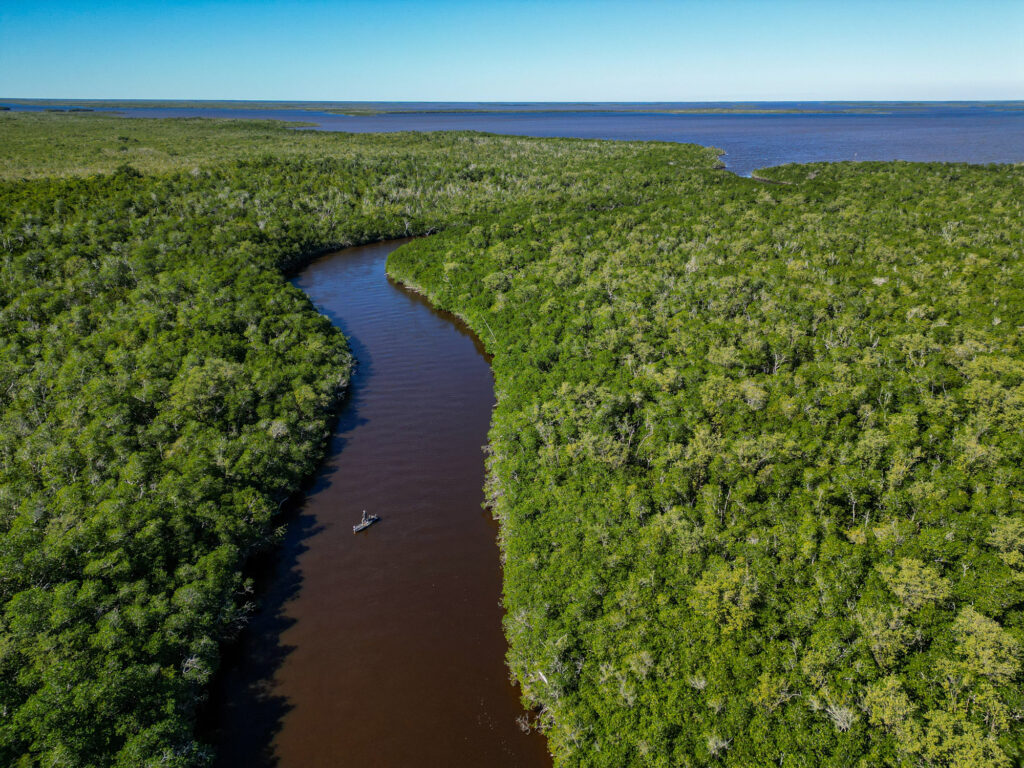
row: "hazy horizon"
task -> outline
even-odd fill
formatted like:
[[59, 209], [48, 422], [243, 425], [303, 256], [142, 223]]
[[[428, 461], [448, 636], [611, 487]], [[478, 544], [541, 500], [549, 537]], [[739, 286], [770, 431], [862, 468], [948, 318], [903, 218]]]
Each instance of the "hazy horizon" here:
[[19, 102], [63, 104], [68, 103], [190, 103], [225, 104], [318, 105], [361, 105], [372, 106], [395, 105], [474, 105], [519, 106], [547, 105], [558, 106], [641, 106], [674, 105], [713, 106], [717, 105], [744, 106], [799, 104], [848, 105], [983, 104], [1024, 104], [1024, 98], [926, 99], [788, 99], [678, 100], [662, 99], [640, 100], [553, 100], [531, 99], [501, 100], [496, 99], [476, 100], [413, 99], [393, 100], [339, 99], [267, 99], [124, 97], [45, 97], [0, 95], [0, 103], [14, 103]]
[[804, 0], [671, 3], [643, 0], [633, 3], [518, 0], [479, 4], [455, 0], [366, 2], [198, 0], [120, 2], [65, 0], [44, 4], [13, 1], [0, 12], [0, 91], [25, 95], [8, 98], [383, 102], [560, 102], [999, 101], [1024, 99], [1024, 3], [1009, 0], [868, 2], [808, 2]]

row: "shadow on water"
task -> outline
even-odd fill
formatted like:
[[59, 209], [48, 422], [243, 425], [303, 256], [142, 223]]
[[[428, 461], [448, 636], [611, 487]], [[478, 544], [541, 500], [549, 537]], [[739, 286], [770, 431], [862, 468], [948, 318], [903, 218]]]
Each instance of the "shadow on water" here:
[[[353, 399], [358, 397], [360, 383], [373, 375], [373, 354], [369, 346], [362, 341], [359, 336], [348, 327], [343, 316], [330, 308], [318, 304], [315, 309], [327, 318], [345, 335], [354, 363], [354, 368], [350, 379], [348, 393], [345, 401], [341, 408], [339, 419], [343, 420], [350, 413], [356, 410], [353, 406]], [[339, 427], [335, 427], [335, 434], [340, 431]]]
[[[220, 669], [211, 687], [209, 700], [200, 715], [200, 739], [217, 746], [217, 758], [214, 765], [223, 768], [250, 766], [254, 768], [270, 768], [278, 763], [271, 746], [291, 706], [286, 697], [276, 694], [267, 682], [272, 680], [286, 657], [295, 647], [282, 643], [282, 635], [296, 621], [285, 614], [285, 605], [301, 590], [302, 578], [297, 566], [300, 556], [306, 549], [305, 541], [323, 530], [313, 516], [300, 512], [304, 495], [280, 521], [285, 531], [282, 541], [271, 551], [259, 554], [247, 565], [246, 574], [252, 581], [254, 593], [258, 596], [259, 607], [237, 639], [225, 648]], [[257, 737], [243, 741], [227, 736], [241, 728]]]

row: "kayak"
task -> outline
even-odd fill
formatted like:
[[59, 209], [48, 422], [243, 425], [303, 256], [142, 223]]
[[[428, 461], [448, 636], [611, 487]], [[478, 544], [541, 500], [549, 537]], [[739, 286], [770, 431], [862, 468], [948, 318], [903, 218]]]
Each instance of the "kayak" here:
[[357, 533], [369, 527], [381, 519], [378, 515], [374, 514], [367, 516], [364, 511], [363, 518], [359, 524], [353, 526], [353, 533]]

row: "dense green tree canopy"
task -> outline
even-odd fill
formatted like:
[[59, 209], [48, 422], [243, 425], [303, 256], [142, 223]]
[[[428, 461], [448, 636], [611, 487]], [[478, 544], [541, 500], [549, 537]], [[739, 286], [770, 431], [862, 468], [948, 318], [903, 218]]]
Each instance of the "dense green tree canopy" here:
[[493, 352], [499, 399], [491, 434], [489, 501], [502, 524], [510, 662], [531, 703], [539, 707], [558, 765], [1010, 766], [1021, 762], [1024, 565], [1024, 283], [1021, 168], [894, 164], [792, 166], [763, 173], [781, 184], [757, 184], [713, 173], [687, 173], [677, 188], [646, 203], [578, 210], [512, 209], [467, 231], [451, 230], [395, 252], [390, 271], [467, 318]]
[[283, 276], [315, 251], [386, 237], [437, 232], [394, 253], [389, 271], [467, 319], [493, 354], [498, 402], [491, 433], [488, 496], [501, 525], [510, 665], [539, 716], [559, 766], [962, 766], [1019, 764], [1023, 753], [1021, 667], [1024, 657], [1024, 280], [1020, 167], [865, 163], [785, 167], [762, 172], [777, 184], [740, 179], [716, 169], [715, 151], [688, 146], [451, 134], [352, 136], [294, 133], [270, 124], [126, 120], [100, 115], [7, 115], [0, 120], [0, 292], [0, 763], [31, 765], [202, 765], [210, 756], [193, 734], [196, 703], [217, 664], [219, 643], [244, 623], [249, 596], [239, 571], [248, 554], [272, 541], [276, 512], [315, 467], [352, 363], [343, 338]]

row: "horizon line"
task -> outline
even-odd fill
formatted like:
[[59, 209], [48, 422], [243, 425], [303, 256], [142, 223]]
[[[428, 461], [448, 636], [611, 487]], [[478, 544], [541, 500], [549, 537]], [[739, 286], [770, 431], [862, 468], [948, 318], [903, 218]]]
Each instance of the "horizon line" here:
[[324, 104], [486, 104], [506, 105], [527, 104], [638, 104], [755, 104], [778, 103], [826, 103], [833, 104], [856, 103], [886, 104], [947, 103], [1024, 103], [1024, 96], [1003, 98], [889, 98], [879, 99], [857, 98], [787, 98], [713, 99], [647, 99], [638, 101], [628, 100], [606, 100], [584, 99], [579, 100], [475, 99], [299, 99], [269, 98], [208, 98], [172, 97], [72, 97], [0, 96], [0, 102], [184, 102], [239, 103]]

